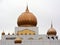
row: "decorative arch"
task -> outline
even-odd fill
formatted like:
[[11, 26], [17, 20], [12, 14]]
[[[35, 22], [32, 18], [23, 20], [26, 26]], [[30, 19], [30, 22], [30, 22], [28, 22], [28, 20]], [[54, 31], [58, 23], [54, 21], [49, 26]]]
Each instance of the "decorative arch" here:
[[17, 34], [19, 35], [35, 35], [35, 31], [29, 30], [30, 29], [25, 29], [21, 31], [18, 31]]

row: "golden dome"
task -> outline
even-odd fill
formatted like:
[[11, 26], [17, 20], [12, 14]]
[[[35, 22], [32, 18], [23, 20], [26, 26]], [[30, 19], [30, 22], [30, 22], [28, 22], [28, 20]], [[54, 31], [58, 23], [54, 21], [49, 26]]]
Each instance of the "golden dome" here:
[[34, 13], [33, 15], [30, 11], [29, 13], [28, 7], [27, 5], [26, 11], [19, 16], [17, 22], [18, 26], [36, 26], [37, 24], [37, 20], [35, 16], [34, 17]]
[[2, 35], [5, 35], [5, 32], [3, 30]]
[[10, 35], [10, 33], [7, 34]]
[[15, 43], [22, 43], [22, 41], [18, 36], [15, 40]]
[[14, 35], [14, 33], [11, 34]]
[[48, 30], [47, 35], [56, 35], [57, 33], [55, 29], [54, 29], [52, 24], [51, 23], [51, 28]]

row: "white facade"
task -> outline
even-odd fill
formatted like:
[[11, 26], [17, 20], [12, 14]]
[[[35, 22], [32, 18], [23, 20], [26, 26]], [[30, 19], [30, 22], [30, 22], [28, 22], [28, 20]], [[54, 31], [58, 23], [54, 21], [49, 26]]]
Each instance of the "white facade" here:
[[[51, 35], [53, 36], [43, 35], [39, 35], [37, 31], [38, 31], [38, 27], [16, 27], [15, 30], [15, 34], [18, 30], [19, 31], [26, 29], [32, 30], [36, 32], [36, 34], [34, 35], [16, 35], [18, 34], [10, 35], [2, 35], [2, 38], [0, 42], [1, 45], [60, 45], [60, 41], [57, 36]], [[16, 43], [14, 42], [16, 38], [17, 37], [18, 37], [22, 39], [22, 43]], [[33, 39], [28, 39], [31, 38]], [[52, 37], [53, 37], [53, 38], [52, 39]]]

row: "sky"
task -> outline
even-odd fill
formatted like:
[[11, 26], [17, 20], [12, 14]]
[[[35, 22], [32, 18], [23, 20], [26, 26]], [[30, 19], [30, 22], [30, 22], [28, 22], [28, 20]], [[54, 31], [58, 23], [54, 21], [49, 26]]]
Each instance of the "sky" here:
[[[57, 35], [58, 35], [60, 39], [60, 0], [0, 0], [0, 40], [1, 38], [1, 34], [3, 31], [7, 34], [6, 35], [9, 33], [11, 33], [11, 34], [15, 31], [15, 27], [19, 27], [17, 25], [17, 19], [19, 16], [20, 14], [21, 16], [21, 13], [25, 12], [26, 7], [28, 4], [29, 10], [31, 12], [36, 16], [38, 24], [37, 23], [37, 27], [39, 27], [39, 34], [46, 34], [48, 30], [49, 29], [51, 24], [51, 19], [52, 21], [54, 29], [57, 31]], [[38, 30], [37, 29], [37, 31], [38, 31]]]

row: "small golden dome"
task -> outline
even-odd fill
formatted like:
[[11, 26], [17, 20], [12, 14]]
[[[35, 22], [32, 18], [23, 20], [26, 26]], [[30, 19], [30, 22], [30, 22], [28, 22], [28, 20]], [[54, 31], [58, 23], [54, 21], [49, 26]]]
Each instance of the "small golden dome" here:
[[10, 33], [7, 34], [10, 35]]
[[51, 28], [48, 30], [47, 35], [56, 35], [57, 33], [55, 29], [54, 29], [52, 24], [51, 23]]
[[28, 7], [27, 5], [26, 11], [19, 16], [17, 22], [18, 26], [36, 26], [37, 24], [37, 20], [35, 16], [34, 17], [34, 13], [33, 15], [30, 11], [29, 13]]
[[14, 33], [11, 34], [14, 35]]
[[3, 30], [2, 35], [5, 35], [5, 32]]
[[15, 43], [22, 43], [22, 41], [18, 36], [15, 40]]

